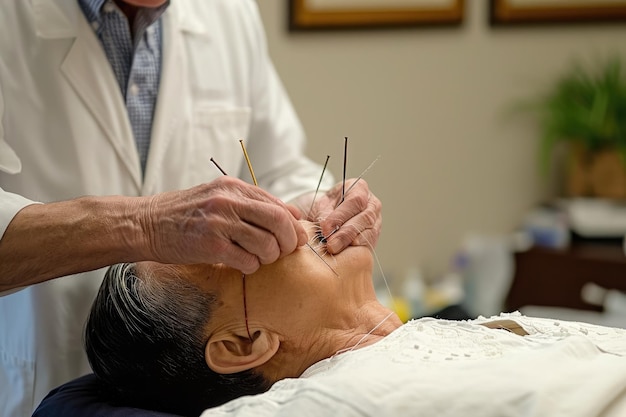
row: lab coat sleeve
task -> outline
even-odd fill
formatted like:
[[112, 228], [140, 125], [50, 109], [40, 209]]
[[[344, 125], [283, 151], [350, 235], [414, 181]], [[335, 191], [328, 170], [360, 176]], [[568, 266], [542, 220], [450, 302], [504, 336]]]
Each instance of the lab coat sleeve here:
[[3, 236], [9, 224], [15, 215], [23, 208], [29, 205], [38, 203], [19, 195], [5, 191], [0, 187], [0, 237]]
[[[36, 203], [17, 194], [7, 192], [0, 188], [0, 239], [2, 238], [9, 224], [18, 211], [19, 211], [26, 206]], [[6, 291], [0, 291], [0, 297], [16, 292], [24, 287], [21, 287]], [[0, 136], [2, 133], [2, 128], [0, 123]], [[1, 136], [0, 137], [0, 142], [4, 142]], [[0, 150], [0, 156], [3, 155], [2, 150]], [[2, 165], [0, 169], [3, 169]]]
[[[3, 236], [9, 224], [18, 211], [26, 206], [34, 203], [34, 202], [19, 195], [7, 192], [0, 188], [0, 238]], [[21, 170], [21, 161], [14, 151], [5, 140], [4, 129], [4, 102], [1, 87], [0, 90], [0, 170], [9, 174], [18, 174]]]
[[[305, 133], [284, 87], [281, 82], [269, 56], [265, 35], [256, 2], [250, 0], [245, 3], [249, 9], [249, 27], [253, 28], [250, 41], [253, 55], [251, 73], [252, 120], [249, 141], [249, 153], [256, 156], [254, 163], [254, 170], [260, 186], [284, 200], [289, 201], [307, 192], [315, 191], [322, 171], [322, 166], [314, 162], [305, 155]], [[332, 186], [334, 179], [330, 172], [326, 172], [320, 189], [325, 190]]]
[[[9, 224], [17, 212], [26, 206], [35, 203], [19, 195], [7, 192], [0, 188], [0, 239], [1, 239]], [[25, 287], [20, 287], [5, 291], [0, 291], [0, 297], [8, 295], [23, 289]]]
[[[3, 236], [9, 224], [17, 213], [19, 211], [26, 206], [35, 203], [35, 202], [16, 194], [5, 191], [0, 187], [0, 238]], [[0, 90], [0, 170], [9, 174], [19, 173], [21, 170], [21, 163], [18, 157], [10, 146], [6, 142], [4, 136], [4, 103], [1, 88]], [[16, 291], [16, 289], [11, 291], [0, 292], [0, 296], [6, 295]]]
[[0, 170], [11, 174], [15, 174], [21, 172], [21, 162], [19, 158], [12, 148], [6, 143], [4, 136], [4, 103], [2, 90], [0, 85]]

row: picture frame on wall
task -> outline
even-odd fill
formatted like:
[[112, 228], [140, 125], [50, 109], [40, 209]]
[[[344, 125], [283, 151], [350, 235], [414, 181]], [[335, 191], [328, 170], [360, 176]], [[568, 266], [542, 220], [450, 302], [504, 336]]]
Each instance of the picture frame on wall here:
[[555, 23], [589, 23], [626, 21], [626, 0], [490, 0], [490, 23], [497, 26], [501, 25]]
[[457, 25], [463, 22], [464, 6], [465, 0], [288, 0], [288, 26], [290, 31], [380, 28]]

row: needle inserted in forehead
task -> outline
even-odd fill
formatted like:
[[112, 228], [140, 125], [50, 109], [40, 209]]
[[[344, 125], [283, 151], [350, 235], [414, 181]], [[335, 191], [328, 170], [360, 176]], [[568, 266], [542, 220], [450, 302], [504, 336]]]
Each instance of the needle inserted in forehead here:
[[309, 210], [307, 214], [307, 218], [309, 218], [318, 192], [326, 169], [327, 167], [328, 161], [330, 157], [331, 156], [327, 155], [325, 163], [323, 167], [317, 187], [310, 206]]
[[314, 254], [318, 256], [318, 258], [322, 260], [334, 274], [338, 277], [339, 277], [339, 275], [318, 252], [307, 242], [306, 245], [312, 250]]
[[244, 140], [240, 140], [240, 143], [249, 169], [253, 182], [255, 186], [259, 186], [258, 185], [252, 166], [245, 147], [243, 141]]
[[227, 174], [214, 159], [215, 158], [211, 157], [210, 160], [220, 171], [223, 175], [227, 175]]

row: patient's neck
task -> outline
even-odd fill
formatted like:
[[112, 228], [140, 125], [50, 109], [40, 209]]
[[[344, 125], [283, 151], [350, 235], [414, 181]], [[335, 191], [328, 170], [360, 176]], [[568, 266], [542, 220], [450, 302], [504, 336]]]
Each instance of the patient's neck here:
[[336, 299], [335, 307], [332, 312], [332, 316], [321, 326], [320, 334], [313, 340], [308, 343], [320, 353], [316, 356], [311, 358], [311, 363], [305, 364], [310, 366], [314, 363], [350, 349], [357, 349], [379, 341], [402, 325], [401, 321], [398, 316], [378, 301], [373, 285], [370, 270], [355, 272], [350, 278], [340, 280], [346, 286], [341, 290], [341, 296]]
[[365, 305], [358, 311], [354, 315], [355, 321], [350, 332], [344, 332], [340, 330], [331, 331], [330, 335], [332, 356], [367, 346], [379, 341], [400, 327], [402, 323], [397, 314], [385, 307], [376, 300]]
[[380, 303], [373, 292], [367, 301], [356, 305], [351, 305], [352, 300], [346, 301], [347, 307], [336, 313], [333, 318], [304, 337], [294, 340], [286, 340], [281, 344], [281, 348], [274, 358], [260, 369], [269, 381], [273, 382], [290, 377], [299, 377], [309, 367], [320, 361], [348, 351], [365, 347], [377, 342], [401, 326], [402, 322], [396, 314]]

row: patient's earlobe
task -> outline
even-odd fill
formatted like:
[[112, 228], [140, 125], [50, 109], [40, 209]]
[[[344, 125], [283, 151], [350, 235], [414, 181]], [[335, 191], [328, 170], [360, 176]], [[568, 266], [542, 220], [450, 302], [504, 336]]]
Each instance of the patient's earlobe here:
[[214, 371], [221, 374], [230, 374], [239, 372], [254, 368], [263, 364], [270, 360], [278, 350], [280, 343], [277, 334], [264, 330], [258, 330], [252, 334], [253, 339], [234, 334], [227, 334], [215, 335], [210, 338], [205, 348], [205, 360], [208, 366]]

